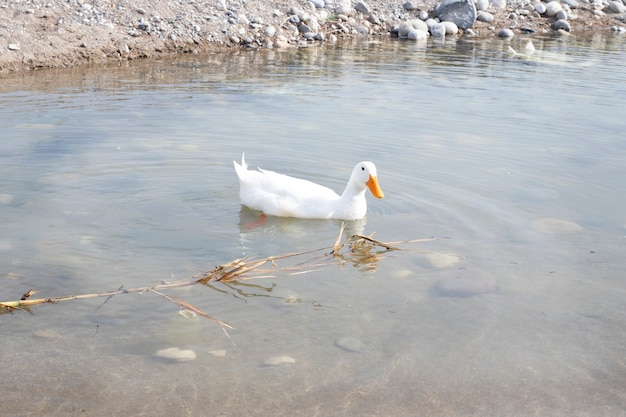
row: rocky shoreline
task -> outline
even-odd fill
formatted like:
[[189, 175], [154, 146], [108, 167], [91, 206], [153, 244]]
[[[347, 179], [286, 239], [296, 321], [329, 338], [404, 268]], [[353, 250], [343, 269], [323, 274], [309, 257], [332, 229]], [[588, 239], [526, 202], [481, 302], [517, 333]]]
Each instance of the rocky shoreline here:
[[9, 0], [0, 5], [0, 74], [47, 68], [67, 68], [75, 65], [154, 57], [183, 53], [199, 53], [237, 48], [277, 48], [300, 47], [332, 43], [344, 38], [398, 36], [416, 40], [431, 36], [514, 36], [518, 34], [549, 33], [574, 34], [594, 30], [610, 30], [625, 33], [626, 7], [621, 0], [561, 0], [546, 2], [535, 0], [457, 0], [451, 0], [454, 10], [459, 4], [472, 8], [471, 25], [455, 24], [441, 25], [439, 15], [442, 2], [438, 0], [389, 1], [385, 0], [286, 0], [281, 2], [270, 0], [172, 0]]

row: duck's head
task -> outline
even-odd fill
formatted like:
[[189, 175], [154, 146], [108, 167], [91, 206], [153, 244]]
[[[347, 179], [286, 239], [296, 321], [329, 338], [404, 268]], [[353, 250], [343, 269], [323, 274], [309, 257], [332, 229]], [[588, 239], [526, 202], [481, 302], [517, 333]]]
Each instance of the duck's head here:
[[368, 188], [375, 197], [379, 198], [383, 198], [384, 194], [378, 183], [376, 167], [372, 162], [364, 161], [356, 165], [351, 176], [351, 182], [354, 181], [360, 189]]

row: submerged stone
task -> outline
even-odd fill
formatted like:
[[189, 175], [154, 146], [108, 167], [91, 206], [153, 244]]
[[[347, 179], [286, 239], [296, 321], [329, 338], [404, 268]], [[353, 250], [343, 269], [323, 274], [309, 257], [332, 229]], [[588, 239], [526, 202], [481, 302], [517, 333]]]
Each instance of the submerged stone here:
[[295, 363], [295, 359], [289, 356], [285, 355], [280, 355], [282, 356], [277, 356], [271, 357], [265, 360], [263, 363], [264, 366], [278, 366], [287, 364], [291, 364]]
[[576, 233], [581, 231], [584, 229], [581, 226], [574, 222], [562, 219], [546, 217], [533, 221], [532, 226], [534, 230], [545, 234], [558, 235]]
[[156, 352], [154, 356], [173, 362], [184, 362], [191, 361], [196, 359], [196, 354], [194, 351], [186, 349], [182, 349], [175, 347], [170, 348], [161, 349]]
[[348, 352], [364, 353], [366, 349], [364, 344], [357, 338], [353, 337], [341, 337], [336, 340], [335, 344], [342, 349]]

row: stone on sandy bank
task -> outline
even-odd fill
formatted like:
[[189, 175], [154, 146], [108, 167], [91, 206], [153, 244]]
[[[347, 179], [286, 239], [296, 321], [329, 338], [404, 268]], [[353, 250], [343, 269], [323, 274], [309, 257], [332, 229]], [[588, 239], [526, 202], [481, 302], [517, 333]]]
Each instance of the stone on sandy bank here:
[[442, 21], [450, 21], [455, 23], [459, 28], [466, 29], [470, 28], [474, 25], [477, 15], [477, 11], [473, 1], [471, 0], [443, 0], [443, 2], [436, 7], [435, 12], [438, 18]]

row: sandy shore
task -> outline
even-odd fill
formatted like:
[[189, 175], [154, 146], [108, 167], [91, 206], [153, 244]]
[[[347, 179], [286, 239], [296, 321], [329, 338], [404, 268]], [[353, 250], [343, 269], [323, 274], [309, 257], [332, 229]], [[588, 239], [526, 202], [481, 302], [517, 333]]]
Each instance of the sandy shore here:
[[[283, 1], [263, 0], [255, 1], [233, 0], [196, 1], [192, 0], [167, 1], [159, 0], [9, 0], [0, 5], [0, 73], [6, 73], [47, 68], [63, 68], [81, 64], [164, 56], [169, 54], [198, 53], [233, 48], [271, 48], [300, 47], [334, 42], [342, 38], [396, 36], [394, 30], [400, 23], [428, 15], [434, 18], [434, 8], [439, 2], [434, 0], [399, 2], [375, 0], [342, 5], [343, 0], [328, 2], [317, 0], [310, 2], [289, 0]], [[494, 17], [490, 23], [477, 21], [468, 32], [460, 31], [456, 36], [497, 36], [500, 29], [510, 29], [516, 34], [542, 34], [556, 32], [554, 28], [555, 17], [548, 17], [532, 10], [537, 0], [508, 0], [504, 8], [490, 7], [487, 11]], [[624, 25], [624, 13], [614, 13], [609, 2], [589, 3], [584, 0], [562, 0], [571, 26], [571, 35], [592, 30], [616, 30]]]

